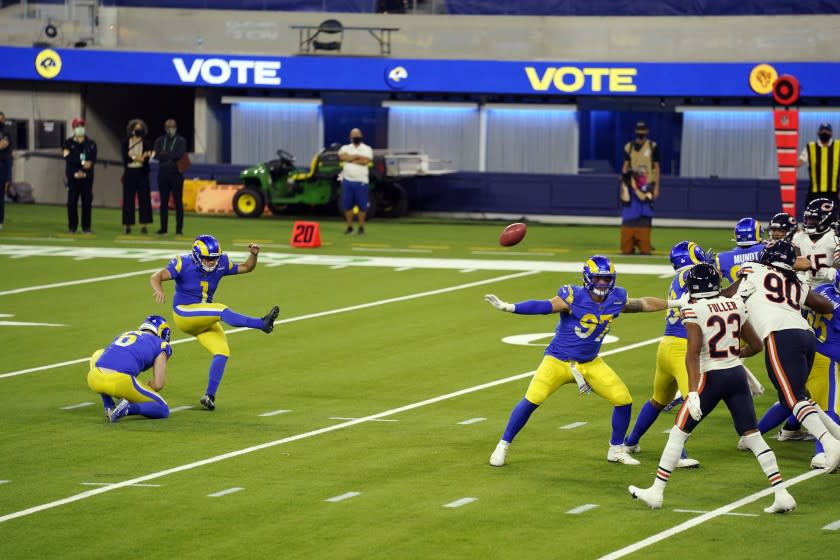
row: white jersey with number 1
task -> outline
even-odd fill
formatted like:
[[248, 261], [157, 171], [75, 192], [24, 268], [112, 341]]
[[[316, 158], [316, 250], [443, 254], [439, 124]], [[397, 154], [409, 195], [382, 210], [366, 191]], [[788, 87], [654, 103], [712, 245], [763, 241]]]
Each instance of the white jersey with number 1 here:
[[833, 230], [828, 230], [813, 242], [810, 235], [802, 231], [796, 233], [792, 239], [792, 244], [799, 249], [800, 255], [808, 259], [811, 266], [811, 270], [798, 272], [800, 279], [813, 287], [831, 281], [818, 277], [814, 274], [822, 268], [832, 268], [838, 243], [838, 239]]
[[702, 332], [703, 340], [700, 355], [700, 371], [705, 372], [725, 369], [741, 365], [739, 358], [739, 348], [741, 327], [746, 320], [746, 313], [745, 304], [739, 299], [720, 296], [712, 298], [693, 300], [681, 309], [681, 317], [684, 324], [697, 324]]
[[749, 320], [762, 341], [772, 332], [790, 329], [812, 330], [802, 313], [802, 308], [810, 288], [808, 285], [789, 278], [779, 270], [759, 263], [751, 263], [742, 269], [743, 277], [737, 293], [745, 301]]

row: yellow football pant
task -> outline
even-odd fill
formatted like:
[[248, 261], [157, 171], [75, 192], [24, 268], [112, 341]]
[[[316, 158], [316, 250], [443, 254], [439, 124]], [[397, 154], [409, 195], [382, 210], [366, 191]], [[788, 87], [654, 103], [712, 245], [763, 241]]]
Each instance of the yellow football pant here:
[[656, 366], [652, 399], [663, 407], [670, 403], [675, 398], [677, 388], [683, 396], [689, 393], [688, 385], [688, 376], [685, 361], [687, 346], [687, 339], [673, 336], [664, 336], [658, 346], [656, 358]]
[[[623, 406], [633, 402], [628, 388], [621, 379], [599, 356], [593, 360], [583, 363], [574, 363], [575, 367], [589, 384], [594, 392], [615, 406]], [[525, 397], [529, 401], [540, 406], [553, 392], [563, 385], [574, 382], [571, 367], [572, 362], [558, 360], [552, 356], [545, 355], [529, 385]]]
[[195, 337], [204, 348], [213, 355], [231, 356], [225, 333], [220, 323], [222, 312], [227, 309], [226, 305], [214, 303], [200, 303], [202, 304], [179, 305], [174, 308], [173, 318], [176, 326], [182, 331]]

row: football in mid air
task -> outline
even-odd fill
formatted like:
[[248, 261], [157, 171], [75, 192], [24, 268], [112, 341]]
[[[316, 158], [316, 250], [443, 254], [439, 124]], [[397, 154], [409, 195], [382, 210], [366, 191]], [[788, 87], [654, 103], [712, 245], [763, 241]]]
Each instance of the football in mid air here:
[[502, 232], [499, 239], [500, 245], [507, 247], [516, 245], [524, 239], [527, 231], [527, 225], [523, 223], [514, 223], [507, 226]]

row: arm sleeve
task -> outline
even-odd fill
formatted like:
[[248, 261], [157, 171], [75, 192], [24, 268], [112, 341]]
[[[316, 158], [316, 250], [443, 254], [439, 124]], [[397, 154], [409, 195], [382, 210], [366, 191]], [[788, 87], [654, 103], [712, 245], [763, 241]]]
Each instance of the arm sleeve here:
[[180, 276], [180, 270], [182, 266], [181, 257], [173, 257], [169, 262], [165, 268], [169, 271], [171, 277], [174, 279]]
[[693, 305], [689, 304], [681, 308], [680, 313], [680, 318], [683, 323], [693, 323], [699, 325], [699, 321], [695, 310]]
[[160, 137], [155, 140], [153, 149], [155, 153], [154, 159], [162, 162], [168, 160], [168, 158], [162, 152], [162, 137]]
[[86, 160], [95, 163], [97, 160], [98, 150], [96, 142], [90, 140], [89, 147], [89, 152], [86, 156]]

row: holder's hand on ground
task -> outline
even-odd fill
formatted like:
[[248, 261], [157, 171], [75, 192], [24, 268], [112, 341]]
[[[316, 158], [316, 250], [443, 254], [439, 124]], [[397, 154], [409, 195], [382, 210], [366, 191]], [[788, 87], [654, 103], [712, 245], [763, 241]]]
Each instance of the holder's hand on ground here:
[[514, 311], [515, 307], [514, 305], [503, 301], [493, 294], [486, 294], [483, 298], [495, 308], [501, 311], [512, 312]]

